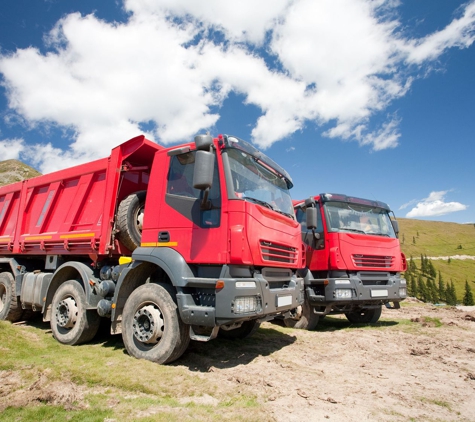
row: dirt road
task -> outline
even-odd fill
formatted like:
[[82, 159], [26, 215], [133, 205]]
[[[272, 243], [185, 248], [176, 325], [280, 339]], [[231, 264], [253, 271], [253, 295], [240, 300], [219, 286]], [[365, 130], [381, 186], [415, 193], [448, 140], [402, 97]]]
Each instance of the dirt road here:
[[242, 394], [257, 395], [270, 421], [353, 421], [358, 420], [381, 421], [475, 421], [475, 310], [442, 309], [427, 305], [415, 304], [398, 310], [383, 310], [382, 321], [379, 328], [350, 326], [344, 316], [328, 317], [315, 332], [285, 329], [266, 322], [257, 334], [262, 341], [254, 347], [216, 348], [211, 351], [206, 345], [194, 344], [184, 358], [177, 363], [199, 373], [203, 377], [219, 385], [220, 389], [238, 389]]

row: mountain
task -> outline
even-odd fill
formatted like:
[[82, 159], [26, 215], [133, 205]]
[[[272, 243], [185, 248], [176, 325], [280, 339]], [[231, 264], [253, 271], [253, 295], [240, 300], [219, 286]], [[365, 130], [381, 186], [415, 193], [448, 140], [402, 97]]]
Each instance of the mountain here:
[[0, 161], [0, 186], [1, 186], [32, 178], [41, 175], [41, 173], [29, 166], [25, 164], [20, 161], [13, 159], [9, 159], [11, 160]]

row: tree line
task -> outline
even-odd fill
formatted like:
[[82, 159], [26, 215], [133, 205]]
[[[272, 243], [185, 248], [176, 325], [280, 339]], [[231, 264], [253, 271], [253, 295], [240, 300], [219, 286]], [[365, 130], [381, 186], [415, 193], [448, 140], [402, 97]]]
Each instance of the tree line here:
[[[421, 255], [421, 263], [419, 269], [412, 256], [408, 262], [408, 267], [405, 276], [407, 284], [408, 296], [415, 297], [423, 302], [438, 303], [444, 303], [451, 306], [457, 305], [457, 298], [455, 285], [452, 280], [445, 282], [440, 271], [437, 272], [431, 260], [425, 255]], [[475, 302], [471, 287], [466, 279], [465, 286], [465, 290], [462, 302], [464, 306], [474, 306]]]

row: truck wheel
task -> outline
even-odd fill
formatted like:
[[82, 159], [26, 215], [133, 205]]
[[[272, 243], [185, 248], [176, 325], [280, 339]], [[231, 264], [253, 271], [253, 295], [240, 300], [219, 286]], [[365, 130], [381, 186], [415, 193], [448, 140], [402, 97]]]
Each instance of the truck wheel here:
[[6, 320], [12, 322], [16, 322], [20, 320], [23, 312], [20, 303], [16, 294], [16, 290], [15, 283], [14, 279], [11, 273], [7, 272], [2, 272], [0, 275], [0, 320]]
[[355, 312], [351, 312], [345, 313], [346, 318], [352, 323], [376, 323], [379, 319], [381, 315], [382, 309], [381, 305], [377, 308], [369, 309], [364, 309], [360, 311]]
[[313, 308], [308, 303], [306, 299], [302, 306], [302, 311], [301, 315], [299, 319], [289, 318], [284, 318], [284, 324], [288, 327], [292, 328], [309, 330], [313, 330], [317, 327], [319, 320], [320, 316], [313, 312]]
[[239, 340], [244, 339], [249, 337], [259, 328], [260, 324], [255, 320], [248, 321], [244, 321], [240, 327], [235, 329], [229, 330], [220, 329], [218, 335], [219, 337], [224, 338], [230, 340]]
[[58, 342], [69, 345], [75, 345], [87, 342], [95, 336], [98, 330], [100, 323], [100, 317], [95, 310], [87, 310], [85, 291], [77, 280], [69, 280], [62, 284], [55, 293], [52, 302], [52, 316], [50, 324], [53, 335]]
[[121, 242], [131, 251], [135, 250], [139, 246], [141, 242], [145, 200], [146, 195], [146, 191], [140, 191], [130, 195], [120, 202], [117, 214], [117, 227], [119, 231], [118, 236]]
[[167, 288], [158, 284], [150, 283], [138, 287], [129, 297], [124, 307], [122, 326], [122, 335], [125, 347], [130, 355], [138, 359], [144, 359], [161, 364], [169, 363], [179, 358], [187, 348], [190, 340], [189, 333], [189, 327], [181, 320], [176, 303]]

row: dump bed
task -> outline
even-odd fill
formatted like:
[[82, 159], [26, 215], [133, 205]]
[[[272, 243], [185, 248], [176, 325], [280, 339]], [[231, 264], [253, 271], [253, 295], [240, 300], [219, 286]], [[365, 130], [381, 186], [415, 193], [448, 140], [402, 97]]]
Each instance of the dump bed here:
[[94, 256], [127, 253], [123, 246], [114, 238], [114, 216], [119, 202], [129, 194], [147, 189], [149, 177], [155, 152], [164, 148], [146, 139], [143, 135], [128, 141], [113, 149], [109, 157], [9, 185], [0, 188], [0, 255], [14, 254], [45, 255], [87, 254]]

